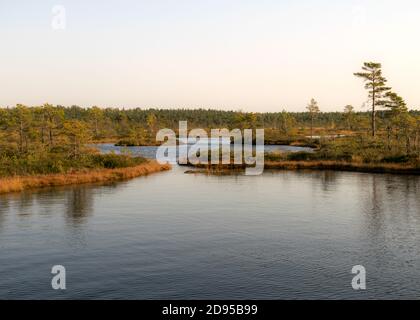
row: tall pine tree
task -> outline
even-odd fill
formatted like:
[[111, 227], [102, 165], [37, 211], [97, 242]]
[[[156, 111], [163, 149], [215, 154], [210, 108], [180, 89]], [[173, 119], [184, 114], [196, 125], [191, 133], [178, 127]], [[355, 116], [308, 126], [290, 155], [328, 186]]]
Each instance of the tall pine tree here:
[[369, 97], [372, 103], [371, 126], [372, 134], [375, 138], [376, 132], [376, 115], [377, 107], [385, 104], [385, 100], [383, 100], [387, 93], [391, 88], [386, 86], [387, 79], [382, 75], [382, 66], [380, 63], [372, 62], [365, 62], [362, 68], [363, 72], [354, 73], [355, 76], [363, 79], [365, 83], [365, 88], [369, 93]]

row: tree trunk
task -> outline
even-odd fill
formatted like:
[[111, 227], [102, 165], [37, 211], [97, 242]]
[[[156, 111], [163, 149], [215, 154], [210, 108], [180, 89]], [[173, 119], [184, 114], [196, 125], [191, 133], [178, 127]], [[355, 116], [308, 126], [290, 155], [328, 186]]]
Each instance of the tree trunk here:
[[95, 119], [95, 138], [98, 138], [98, 121], [99, 120]]
[[372, 136], [375, 137], [376, 135], [376, 117], [375, 110], [373, 107], [372, 118]]
[[410, 138], [409, 134], [407, 134], [406, 139], [406, 150], [407, 156], [410, 152]]
[[313, 115], [311, 115], [311, 140], [313, 140], [313, 122], [314, 118], [313, 120]]
[[23, 123], [21, 119], [20, 123], [19, 134], [19, 148], [21, 153], [23, 153]]
[[42, 114], [42, 118], [41, 131], [41, 141], [44, 146], [45, 140], [44, 140], [45, 124], [45, 116], [46, 115]]
[[372, 129], [372, 136], [375, 137], [376, 135], [376, 87], [373, 83], [372, 92]]
[[417, 154], [420, 155], [420, 144], [419, 133], [420, 132], [416, 131], [416, 144]]

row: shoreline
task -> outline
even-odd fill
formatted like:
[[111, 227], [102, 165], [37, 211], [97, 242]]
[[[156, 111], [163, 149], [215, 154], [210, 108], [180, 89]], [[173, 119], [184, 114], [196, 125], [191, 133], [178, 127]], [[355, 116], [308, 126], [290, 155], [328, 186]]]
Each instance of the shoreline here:
[[[264, 170], [288, 170], [292, 171], [307, 170], [317, 170], [321, 171], [326, 170], [348, 172], [352, 172], [386, 174], [415, 175], [420, 175], [420, 167], [413, 165], [406, 165], [387, 163], [371, 164], [365, 163], [343, 162], [327, 160], [322, 161], [266, 161], [264, 165]], [[213, 173], [226, 174], [230, 172], [237, 172], [244, 169], [244, 166], [226, 165], [217, 165], [213, 166], [203, 165], [197, 165], [195, 166], [191, 166], [199, 170], [190, 170], [185, 172], [189, 174], [202, 173]]]
[[413, 165], [406, 165], [387, 163], [380, 163], [376, 164], [348, 162], [342, 162], [326, 160], [322, 161], [280, 161], [272, 162], [270, 161], [265, 163], [265, 169], [286, 170], [326, 170], [350, 172], [375, 173], [409, 174], [420, 175], [420, 167]]
[[24, 176], [4, 177], [0, 178], [0, 194], [19, 192], [30, 189], [49, 187], [73, 185], [106, 182], [119, 181], [132, 179], [137, 177], [144, 176], [154, 173], [170, 170], [171, 166], [168, 164], [161, 165], [156, 161], [148, 161], [148, 162], [132, 167], [109, 169], [97, 169], [60, 174], [53, 174], [30, 176]]

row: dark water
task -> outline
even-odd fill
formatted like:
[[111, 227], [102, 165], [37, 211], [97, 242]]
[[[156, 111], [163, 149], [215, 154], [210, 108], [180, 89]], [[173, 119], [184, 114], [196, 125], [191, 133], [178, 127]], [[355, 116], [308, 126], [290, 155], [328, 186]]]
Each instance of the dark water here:
[[[77, 186], [0, 196], [0, 299], [35, 298], [59, 299], [63, 298], [192, 299], [277, 299], [402, 298], [415, 299], [420, 297], [420, 177], [329, 172], [267, 172], [258, 177], [186, 175], [183, 168], [175, 166], [172, 171], [105, 186]], [[367, 270], [367, 291], [357, 292], [351, 288], [351, 267], [362, 264]], [[67, 291], [58, 292], [51, 289], [52, 265], [65, 265], [67, 273]]]

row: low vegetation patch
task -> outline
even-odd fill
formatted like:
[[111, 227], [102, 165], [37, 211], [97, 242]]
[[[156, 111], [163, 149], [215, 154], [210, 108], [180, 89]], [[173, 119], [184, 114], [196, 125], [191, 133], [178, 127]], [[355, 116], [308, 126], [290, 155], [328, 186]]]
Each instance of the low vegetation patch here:
[[[323, 140], [320, 144], [319, 148], [313, 152], [274, 152], [265, 154], [265, 169], [277, 169], [298, 170], [302, 169], [323, 170], [334, 170], [381, 173], [420, 174], [420, 150], [416, 144], [408, 145], [389, 145], [379, 136], [374, 138], [365, 135], [363, 136], [356, 136], [342, 137], [335, 139]], [[196, 165], [200, 169], [199, 174], [204, 169], [206, 173], [215, 174], [225, 173], [229, 171], [234, 173], [238, 170], [244, 170], [247, 166], [233, 164], [233, 153], [231, 156], [231, 164], [227, 165]]]
[[168, 170], [170, 169], [170, 165], [162, 165], [154, 161], [144, 161], [139, 164], [134, 166], [108, 169], [97, 169], [89, 170], [85, 169], [79, 171], [69, 172], [65, 174], [54, 174], [23, 176], [16, 176], [0, 178], [0, 193], [19, 192], [27, 189], [58, 186], [78, 184], [108, 182], [124, 180], [146, 175], [157, 172]]
[[51, 152], [46, 153], [40, 152], [17, 156], [19, 155], [8, 156], [4, 155], [0, 156], [0, 177], [33, 175], [52, 174], [65, 174], [71, 172], [90, 169], [110, 169], [132, 167], [145, 163], [146, 159], [139, 157], [132, 157], [129, 155], [86, 153], [81, 154], [76, 157], [67, 156], [65, 153]]
[[80, 146], [76, 149], [71, 145], [63, 145], [46, 148], [41, 145], [33, 146], [23, 151], [10, 143], [0, 148], [0, 193], [17, 192], [31, 188], [58, 186], [74, 184], [105, 182], [128, 179], [152, 173], [170, 169], [170, 165], [161, 165], [155, 161], [151, 161], [141, 157], [134, 157], [129, 154], [100, 154], [97, 150]]

